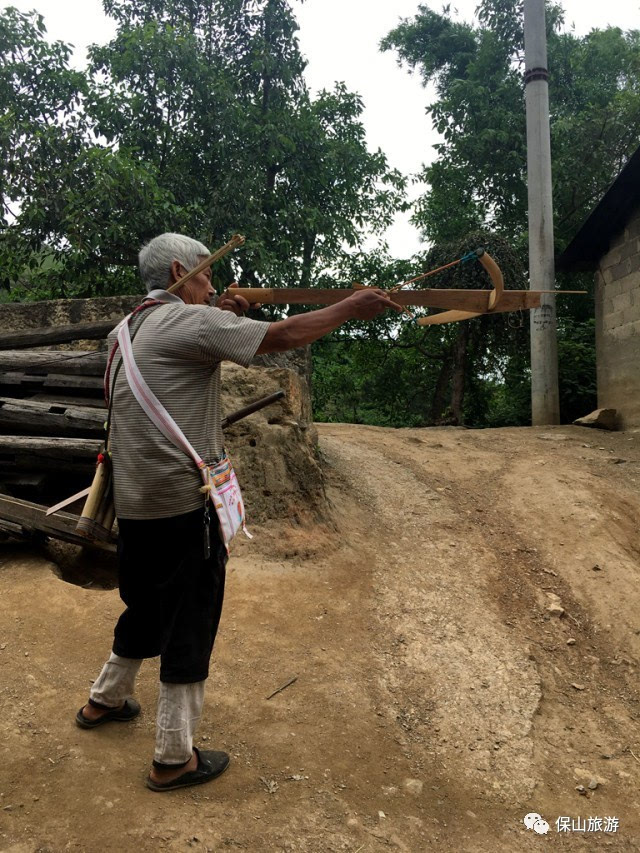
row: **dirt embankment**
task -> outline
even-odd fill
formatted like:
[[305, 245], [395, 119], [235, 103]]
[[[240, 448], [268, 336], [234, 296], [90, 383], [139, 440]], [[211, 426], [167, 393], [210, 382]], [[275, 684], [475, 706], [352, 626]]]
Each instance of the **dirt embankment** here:
[[[640, 850], [640, 709], [637, 676], [640, 653], [640, 436], [571, 428], [470, 431], [454, 429], [390, 430], [325, 424], [317, 427], [333, 524], [312, 524], [304, 511], [297, 522], [256, 527], [256, 539], [234, 545], [225, 607], [200, 733], [200, 744], [228, 749], [233, 762], [228, 774], [207, 786], [159, 796], [142, 787], [152, 746], [157, 664], [148, 661], [141, 671], [138, 693], [144, 712], [136, 722], [85, 732], [74, 727], [73, 717], [108, 650], [112, 625], [121, 608], [116, 591], [65, 584], [43, 555], [20, 547], [0, 551], [0, 699], [0, 849], [17, 853], [81, 851], [361, 851], [534, 851], [543, 846], [569, 850]], [[598, 829], [557, 833], [556, 819], [618, 818], [617, 832]], [[551, 825], [545, 838], [524, 827], [523, 817], [531, 811], [541, 814]], [[265, 697], [295, 676], [297, 680], [271, 700]]]

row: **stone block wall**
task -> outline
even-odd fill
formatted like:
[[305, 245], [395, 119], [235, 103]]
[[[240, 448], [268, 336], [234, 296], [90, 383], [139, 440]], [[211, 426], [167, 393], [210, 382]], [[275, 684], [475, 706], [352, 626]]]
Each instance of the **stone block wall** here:
[[[113, 318], [115, 325], [140, 302], [140, 298], [132, 296], [121, 296], [90, 299], [63, 299], [29, 302], [0, 304], [0, 331], [19, 331], [100, 321]], [[86, 348], [96, 349], [100, 341], [87, 342]]]
[[624, 230], [612, 242], [608, 253], [601, 258], [596, 275], [596, 329], [598, 406], [602, 408], [617, 408], [622, 428], [640, 427], [640, 204], [629, 219]]

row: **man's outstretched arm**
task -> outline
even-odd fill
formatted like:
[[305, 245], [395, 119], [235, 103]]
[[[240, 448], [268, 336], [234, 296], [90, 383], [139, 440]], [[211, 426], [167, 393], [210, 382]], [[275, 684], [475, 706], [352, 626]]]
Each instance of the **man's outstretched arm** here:
[[352, 319], [369, 320], [389, 309], [403, 311], [402, 307], [391, 301], [385, 291], [375, 288], [366, 288], [357, 292], [334, 305], [290, 317], [284, 320], [271, 323], [256, 354], [284, 351], [304, 346], [311, 343], [337, 328], [345, 322]]

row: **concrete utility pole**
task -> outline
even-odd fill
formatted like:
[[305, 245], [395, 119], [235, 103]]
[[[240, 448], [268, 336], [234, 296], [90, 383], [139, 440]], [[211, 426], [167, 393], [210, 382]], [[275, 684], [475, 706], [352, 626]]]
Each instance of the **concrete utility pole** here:
[[[544, 0], [524, 0], [525, 72], [525, 88], [527, 140], [529, 252], [530, 289], [543, 290], [555, 290], [553, 214], [549, 114], [547, 57]], [[541, 307], [530, 312], [532, 393], [532, 425], [555, 424], [560, 423], [559, 410], [558, 368], [555, 295], [542, 296]]]

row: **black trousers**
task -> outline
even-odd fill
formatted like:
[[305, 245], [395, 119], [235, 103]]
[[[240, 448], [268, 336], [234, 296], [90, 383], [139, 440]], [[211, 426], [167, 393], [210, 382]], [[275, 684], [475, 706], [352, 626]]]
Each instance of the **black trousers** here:
[[119, 519], [119, 538], [118, 543], [120, 595], [126, 607], [115, 626], [113, 652], [122, 657], [138, 659], [161, 656], [160, 680], [169, 683], [193, 683], [207, 679], [210, 658], [222, 610], [227, 554], [218, 532], [217, 518], [213, 509], [210, 530], [210, 557], [204, 558], [204, 508], [170, 518], [147, 520]]

